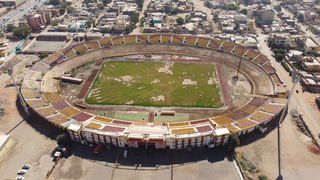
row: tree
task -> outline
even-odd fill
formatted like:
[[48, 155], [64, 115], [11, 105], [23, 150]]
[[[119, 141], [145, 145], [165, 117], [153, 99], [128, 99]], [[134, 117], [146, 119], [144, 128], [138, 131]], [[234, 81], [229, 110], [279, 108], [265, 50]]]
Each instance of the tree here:
[[214, 23], [215, 21], [216, 23], [219, 21], [219, 17], [217, 13], [216, 12], [213, 16]]
[[103, 28], [99, 30], [101, 31], [99, 32], [104, 33], [108, 33], [110, 31], [109, 28]]
[[245, 15], [247, 15], [248, 12], [247, 9], [241, 9], [240, 12], [241, 13]]
[[125, 31], [126, 34], [129, 34], [131, 32], [133, 32], [131, 31], [135, 28], [135, 24], [131, 23], [130, 24], [129, 26], [126, 26]]
[[281, 12], [282, 9], [280, 5], [276, 5], [275, 7], [274, 5], [274, 9], [279, 12]]
[[298, 21], [302, 23], [304, 22], [304, 15], [303, 14], [299, 14], [298, 17]]
[[111, 2], [111, 0], [102, 0], [103, 5], [105, 6]]
[[235, 24], [234, 30], [239, 30], [240, 26], [240, 24], [238, 22], [236, 23]]
[[276, 45], [276, 43], [274, 39], [273, 38], [269, 38], [268, 41], [268, 46], [272, 49], [274, 49]]
[[231, 134], [231, 135], [228, 142], [228, 150], [230, 151], [234, 151], [236, 147], [238, 147], [240, 145], [240, 141], [238, 136], [234, 134]]
[[60, 4], [60, 0], [50, 0], [49, 3], [49, 4], [54, 5], [59, 5]]
[[306, 53], [314, 56], [317, 57], [319, 54], [316, 50], [313, 50], [308, 52]]
[[227, 5], [222, 7], [223, 9], [230, 10], [236, 10], [240, 8], [235, 4], [229, 4]]
[[259, 175], [258, 178], [260, 180], [268, 180], [267, 176], [263, 175]]
[[29, 25], [24, 25], [20, 26], [14, 29], [13, 31], [13, 35], [20, 38], [26, 38], [31, 32], [32, 31]]
[[74, 9], [72, 6], [69, 6], [65, 9], [67, 9], [67, 13], [72, 13]]
[[143, 17], [141, 18], [140, 19], [140, 25], [143, 26], [146, 21], [146, 19], [147, 18]]
[[184, 19], [182, 17], [178, 17], [176, 20], [177, 24], [179, 25], [183, 25], [184, 23]]
[[98, 4], [99, 11], [100, 10], [104, 10], [105, 6], [106, 5], [100, 4]]
[[71, 140], [69, 136], [65, 133], [61, 134], [56, 137], [57, 144], [60, 146], [69, 146], [71, 144]]
[[53, 26], [57, 26], [60, 21], [59, 19], [55, 19], [51, 21], [51, 25]]
[[63, 15], [65, 12], [65, 8], [61, 7], [60, 6], [59, 11], [60, 15]]
[[45, 53], [42, 53], [39, 55], [40, 59], [46, 58], [49, 54], [47, 52], [43, 52]]
[[243, 2], [246, 6], [252, 4], [253, 4], [253, 0], [244, 0]]
[[185, 18], [185, 23], [190, 23], [191, 21], [191, 16], [188, 16], [188, 14]]
[[143, 8], [144, 0], [136, 0], [136, 1], [138, 8], [142, 9]]
[[12, 24], [8, 24], [6, 30], [9, 32], [13, 32], [13, 31], [15, 28], [16, 27]]
[[284, 55], [280, 53], [276, 53], [275, 55], [275, 59], [280, 62], [281, 61], [284, 59]]
[[65, 8], [63, 9], [67, 8], [68, 4], [67, 4], [66, 0], [62, 0], [61, 2], [60, 0], [60, 7]]
[[90, 19], [86, 21], [86, 27], [89, 28], [93, 25], [91, 24], [94, 24], [94, 21], [91, 19]]
[[135, 23], [139, 22], [139, 13], [138, 12], [134, 12], [130, 17], [131, 22], [134, 24], [137, 24]]

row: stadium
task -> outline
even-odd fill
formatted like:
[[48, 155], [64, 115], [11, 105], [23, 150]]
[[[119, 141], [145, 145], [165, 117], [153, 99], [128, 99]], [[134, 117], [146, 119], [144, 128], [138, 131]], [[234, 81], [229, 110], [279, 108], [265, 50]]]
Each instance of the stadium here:
[[266, 57], [257, 51], [232, 42], [217, 39], [198, 36], [167, 34], [140, 34], [109, 37], [81, 42], [60, 50], [33, 65], [24, 78], [21, 88], [21, 93], [28, 109], [55, 126], [68, 132], [72, 140], [85, 144], [104, 144], [108, 146], [136, 148], [175, 149], [180, 149], [205, 146], [210, 148], [221, 145], [225, 145], [228, 141], [230, 134], [243, 135], [258, 129], [263, 132], [267, 129], [267, 123], [275, 119], [286, 106], [286, 98], [278, 75]]

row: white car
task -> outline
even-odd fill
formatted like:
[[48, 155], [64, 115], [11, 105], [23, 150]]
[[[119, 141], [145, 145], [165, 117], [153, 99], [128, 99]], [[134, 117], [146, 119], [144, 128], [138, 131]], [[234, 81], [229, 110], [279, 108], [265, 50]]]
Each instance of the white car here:
[[24, 169], [22, 169], [18, 171], [17, 174], [22, 175], [26, 173], [28, 171]]
[[32, 166], [30, 164], [27, 164], [23, 165], [22, 169], [28, 169]]
[[23, 180], [25, 178], [22, 176], [18, 176], [17, 175], [16, 180]]

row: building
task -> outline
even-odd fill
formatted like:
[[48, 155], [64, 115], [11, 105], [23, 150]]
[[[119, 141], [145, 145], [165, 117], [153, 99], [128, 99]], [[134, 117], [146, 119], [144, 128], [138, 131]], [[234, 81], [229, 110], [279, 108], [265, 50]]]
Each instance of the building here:
[[319, 93], [320, 91], [320, 74], [314, 73], [300, 72], [301, 78], [300, 80], [301, 84], [305, 90], [312, 92]]
[[29, 25], [33, 31], [38, 31], [45, 28], [47, 24], [49, 24], [51, 22], [51, 18], [52, 14], [50, 10], [41, 10], [41, 11], [27, 15], [27, 21]]
[[[119, 133], [115, 132], [101, 133], [91, 128], [82, 127], [76, 124], [71, 124], [67, 129], [70, 136], [73, 141], [80, 142], [84, 144], [97, 144], [101, 143], [107, 145], [118, 147], [140, 148], [147, 149], [151, 148], [154, 149], [184, 149], [194, 147], [201, 147], [206, 146], [210, 148], [227, 144], [230, 135], [230, 131], [226, 128], [215, 128], [211, 125], [212, 130], [208, 131], [195, 133], [177, 134], [172, 134], [169, 129], [164, 128], [160, 126], [151, 126], [153, 127], [143, 126], [128, 127], [127, 133]], [[150, 127], [152, 130], [150, 133]]]
[[267, 8], [263, 9], [260, 13], [260, 19], [262, 24], [271, 24], [273, 23], [274, 15], [275, 14], [273, 9]]
[[31, 29], [35, 31], [42, 29], [44, 29], [46, 24], [46, 21], [44, 16], [40, 14], [31, 14], [27, 16], [27, 20], [29, 25], [30, 25]]
[[278, 35], [276, 34], [270, 37], [274, 40], [274, 41], [276, 44], [276, 45], [285, 47], [286, 46], [290, 46], [291, 44], [292, 39], [290, 35], [280, 35], [282, 34]]
[[303, 63], [302, 64], [305, 70], [308, 71], [316, 72], [320, 72], [320, 61], [319, 63], [320, 58], [316, 59], [315, 57], [305, 57], [302, 59], [307, 58], [309, 59], [307, 60], [303, 60]]

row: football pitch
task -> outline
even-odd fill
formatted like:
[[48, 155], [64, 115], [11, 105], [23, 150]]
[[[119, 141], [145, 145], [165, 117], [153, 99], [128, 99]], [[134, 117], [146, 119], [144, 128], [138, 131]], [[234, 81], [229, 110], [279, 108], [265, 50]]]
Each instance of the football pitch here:
[[168, 107], [172, 106], [183, 107], [201, 107], [218, 108], [223, 106], [223, 101], [217, 79], [218, 79], [216, 71], [215, 64], [195, 63], [152, 62], [122, 61], [110, 61], [104, 63], [91, 88], [86, 98], [86, 102], [90, 104], [119, 105], [130, 105]]

